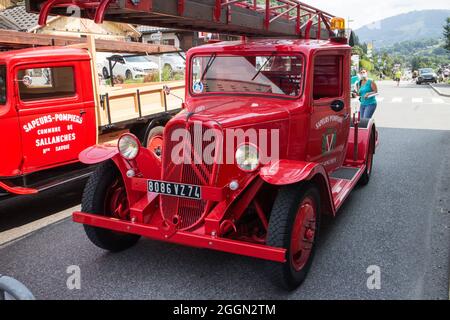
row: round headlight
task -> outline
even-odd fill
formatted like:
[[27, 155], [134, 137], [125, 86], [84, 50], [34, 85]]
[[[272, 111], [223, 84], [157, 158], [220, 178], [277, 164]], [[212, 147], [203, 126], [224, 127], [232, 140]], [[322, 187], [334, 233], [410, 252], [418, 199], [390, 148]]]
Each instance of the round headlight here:
[[245, 144], [240, 146], [237, 150], [235, 154], [235, 159], [238, 166], [241, 170], [250, 172], [254, 171], [258, 168], [260, 164], [259, 159], [259, 154], [258, 150], [254, 145]]
[[139, 152], [140, 147], [140, 143], [138, 139], [138, 138], [131, 134], [123, 134], [119, 139], [118, 144], [118, 148], [120, 153], [122, 157], [128, 160], [132, 160], [136, 158]]

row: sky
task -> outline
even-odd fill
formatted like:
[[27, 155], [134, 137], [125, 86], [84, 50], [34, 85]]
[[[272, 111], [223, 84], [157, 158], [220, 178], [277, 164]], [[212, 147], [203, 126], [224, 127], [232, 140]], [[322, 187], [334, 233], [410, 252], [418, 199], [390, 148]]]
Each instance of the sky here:
[[350, 28], [355, 29], [370, 23], [392, 16], [399, 14], [417, 10], [434, 9], [450, 9], [450, 0], [371, 0], [343, 0], [339, 1], [327, 0], [302, 0], [306, 3], [331, 14], [345, 18], [347, 20], [349, 18], [354, 21], [350, 23]]

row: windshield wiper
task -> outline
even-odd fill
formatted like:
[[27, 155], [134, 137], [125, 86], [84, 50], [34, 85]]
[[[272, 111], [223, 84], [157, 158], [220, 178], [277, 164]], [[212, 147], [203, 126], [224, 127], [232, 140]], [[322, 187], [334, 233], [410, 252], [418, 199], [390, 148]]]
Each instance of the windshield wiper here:
[[273, 53], [265, 62], [258, 70], [254, 77], [250, 80], [253, 81], [254, 81], [262, 71], [266, 65], [267, 65], [270, 60], [272, 60], [275, 55], [275, 53]]
[[203, 81], [207, 73], [214, 62], [217, 56], [217, 54], [215, 53], [213, 54], [212, 54], [208, 61], [206, 66], [201, 76], [200, 81]]

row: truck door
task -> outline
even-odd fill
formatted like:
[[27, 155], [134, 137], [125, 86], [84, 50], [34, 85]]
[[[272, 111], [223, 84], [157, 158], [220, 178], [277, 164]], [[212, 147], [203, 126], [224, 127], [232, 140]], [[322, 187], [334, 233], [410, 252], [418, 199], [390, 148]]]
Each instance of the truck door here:
[[[349, 87], [345, 85], [345, 77], [349, 81], [349, 74], [350, 66], [347, 60], [347, 53], [338, 52], [318, 53], [313, 59], [312, 92], [311, 135], [309, 140], [308, 153], [309, 161], [314, 162], [322, 163], [328, 171], [340, 167], [343, 163], [345, 156], [350, 125], [350, 117], [351, 111]], [[347, 73], [344, 71], [348, 68]]]
[[21, 132], [23, 153], [23, 172], [27, 173], [70, 163], [78, 161], [78, 154], [87, 147], [95, 143], [96, 133], [95, 111], [93, 101], [85, 102], [83, 98], [83, 82], [89, 81], [81, 79], [81, 63], [75, 61], [71, 63], [59, 63], [39, 65], [31, 65], [16, 68], [15, 72], [16, 78], [16, 95]]

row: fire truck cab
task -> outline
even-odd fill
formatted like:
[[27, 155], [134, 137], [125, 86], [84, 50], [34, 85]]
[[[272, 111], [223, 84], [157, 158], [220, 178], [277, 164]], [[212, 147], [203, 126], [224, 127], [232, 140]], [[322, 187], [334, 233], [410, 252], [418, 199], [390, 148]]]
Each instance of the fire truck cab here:
[[140, 145], [139, 139], [131, 134], [123, 134], [116, 146], [96, 145], [80, 153], [80, 160], [85, 163], [100, 163], [87, 184], [82, 203], [82, 212], [73, 213], [74, 221], [84, 224], [87, 235], [94, 244], [106, 250], [119, 251], [134, 245], [140, 236], [195, 247], [212, 249], [267, 260], [269, 277], [290, 290], [301, 284], [310, 268], [316, 246], [321, 216], [335, 215], [351, 191], [358, 183], [363, 185], [369, 182], [378, 135], [373, 120], [361, 119], [351, 111], [350, 82], [351, 47], [344, 43], [332, 40], [306, 39], [245, 39], [241, 41], [212, 44], [192, 49], [187, 53], [186, 92], [183, 110], [166, 124], [161, 145], [161, 158]]
[[[96, 143], [96, 133], [97, 128], [91, 72], [91, 59], [87, 50], [66, 48], [46, 47], [42, 48], [17, 50], [0, 53], [0, 133], [3, 151], [2, 161], [0, 167], [0, 195], [9, 193], [20, 194], [32, 194], [38, 190], [25, 187], [24, 178], [33, 173], [64, 165], [74, 164], [78, 162], [78, 154], [88, 146]], [[81, 171], [77, 173], [82, 176]]]

